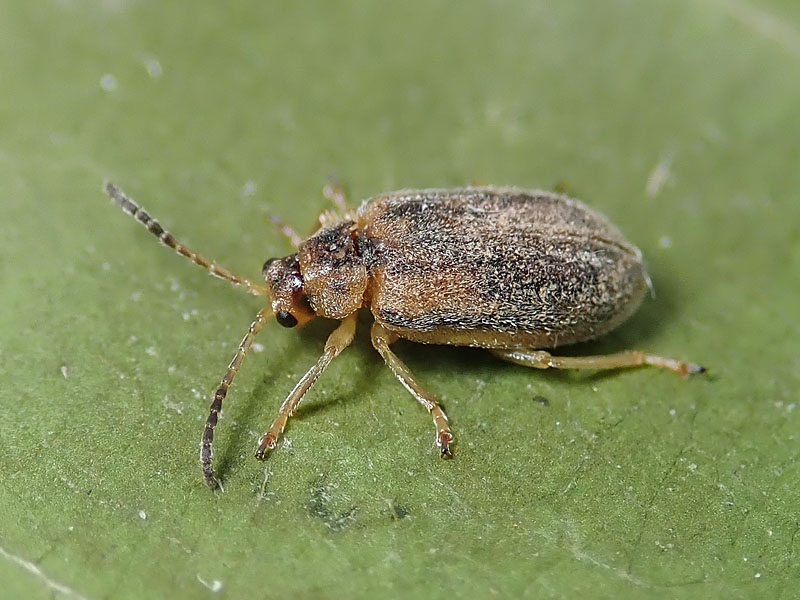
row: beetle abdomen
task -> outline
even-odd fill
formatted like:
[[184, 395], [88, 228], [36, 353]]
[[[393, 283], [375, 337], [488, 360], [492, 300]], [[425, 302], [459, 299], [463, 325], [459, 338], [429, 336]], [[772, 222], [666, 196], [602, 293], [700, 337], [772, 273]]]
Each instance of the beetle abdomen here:
[[358, 244], [370, 275], [369, 305], [377, 321], [402, 337], [420, 342], [492, 347], [549, 347], [592, 339], [616, 327], [635, 310], [647, 285], [640, 253], [606, 218], [579, 202], [554, 193], [513, 189], [470, 188], [445, 190], [401, 191], [369, 199], [359, 210], [359, 224], [363, 232]]

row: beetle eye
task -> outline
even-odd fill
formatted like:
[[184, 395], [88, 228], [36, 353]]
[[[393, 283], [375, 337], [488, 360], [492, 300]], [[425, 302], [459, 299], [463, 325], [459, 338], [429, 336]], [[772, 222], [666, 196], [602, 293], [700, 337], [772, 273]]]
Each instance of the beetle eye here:
[[298, 324], [297, 319], [287, 311], [279, 311], [276, 315], [276, 319], [279, 324], [290, 329]]

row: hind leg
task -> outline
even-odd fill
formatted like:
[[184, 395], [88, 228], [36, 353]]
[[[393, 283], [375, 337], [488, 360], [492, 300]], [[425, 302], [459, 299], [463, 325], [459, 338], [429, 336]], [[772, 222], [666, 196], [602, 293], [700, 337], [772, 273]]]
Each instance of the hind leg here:
[[563, 357], [553, 356], [549, 352], [540, 350], [518, 349], [509, 350], [503, 349], [492, 349], [492, 353], [500, 358], [516, 364], [542, 369], [552, 368], [567, 369], [612, 369], [636, 367], [647, 365], [671, 370], [685, 377], [691, 374], [702, 373], [706, 372], [706, 368], [698, 364], [648, 354], [638, 350], [625, 351], [613, 354], [576, 357]]

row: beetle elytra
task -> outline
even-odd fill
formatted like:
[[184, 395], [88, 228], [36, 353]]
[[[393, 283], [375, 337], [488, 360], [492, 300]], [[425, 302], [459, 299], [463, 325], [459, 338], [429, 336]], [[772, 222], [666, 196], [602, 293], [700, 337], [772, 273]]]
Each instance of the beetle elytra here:
[[551, 192], [487, 187], [398, 191], [374, 196], [355, 209], [349, 206], [340, 187], [326, 186], [326, 194], [337, 207], [320, 215], [318, 230], [305, 240], [285, 224], [277, 224], [297, 249], [288, 257], [269, 259], [262, 268], [265, 286], [235, 274], [187, 248], [115, 185], [108, 183], [105, 191], [118, 205], [165, 244], [217, 276], [269, 301], [252, 322], [214, 395], [202, 437], [200, 459], [205, 481], [213, 489], [219, 484], [212, 468], [212, 442], [224, 398], [255, 338], [271, 314], [284, 327], [301, 326], [317, 316], [341, 321], [328, 338], [322, 355], [289, 393], [270, 428], [259, 440], [255, 455], [262, 460], [273, 449], [304, 396], [331, 362], [355, 337], [357, 311], [368, 308], [374, 317], [371, 342], [400, 382], [432, 415], [441, 456], [450, 456], [454, 438], [438, 398], [426, 390], [389, 346], [400, 338], [422, 343], [482, 347], [505, 360], [534, 368], [585, 369], [611, 369], [649, 365], [686, 375], [706, 371], [701, 365], [634, 351], [583, 357], [558, 357], [543, 349], [595, 339], [618, 326], [636, 310], [649, 284], [640, 252], [602, 215], [573, 198]]

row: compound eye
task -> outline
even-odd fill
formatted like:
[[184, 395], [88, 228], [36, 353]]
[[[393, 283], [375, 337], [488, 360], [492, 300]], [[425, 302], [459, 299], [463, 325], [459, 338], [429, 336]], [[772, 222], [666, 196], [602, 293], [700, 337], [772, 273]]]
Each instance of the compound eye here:
[[295, 327], [298, 323], [297, 319], [287, 311], [279, 311], [276, 315], [276, 319], [279, 324], [285, 327], [290, 328]]

